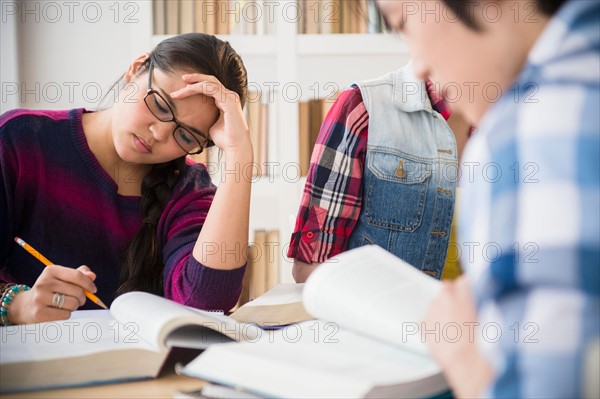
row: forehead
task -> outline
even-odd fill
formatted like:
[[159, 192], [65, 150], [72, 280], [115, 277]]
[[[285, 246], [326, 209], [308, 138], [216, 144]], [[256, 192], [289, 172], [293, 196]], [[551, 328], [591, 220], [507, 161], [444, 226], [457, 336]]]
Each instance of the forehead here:
[[[173, 107], [177, 118], [191, 126], [196, 126], [205, 131], [217, 119], [219, 112], [212, 97], [211, 97], [199, 93], [169, 102]], [[160, 93], [165, 99], [170, 100], [169, 96], [172, 92], [185, 87], [189, 85], [182, 79], [182, 75], [192, 73], [192, 71], [179, 69], [167, 72], [159, 69], [155, 66], [153, 71], [152, 82], [152, 88]]]
[[184, 86], [187, 84], [182, 80], [182, 75], [189, 73], [177, 69], [167, 72], [154, 65], [152, 71], [152, 84], [169, 85], [175, 85]]

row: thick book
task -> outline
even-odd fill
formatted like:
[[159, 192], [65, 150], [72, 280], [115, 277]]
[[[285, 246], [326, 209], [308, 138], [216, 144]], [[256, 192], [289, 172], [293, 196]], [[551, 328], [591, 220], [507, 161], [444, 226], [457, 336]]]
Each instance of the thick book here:
[[295, 398], [330, 397], [358, 398], [371, 397], [431, 397], [448, 393], [448, 386], [440, 367], [429, 355], [420, 335], [421, 321], [431, 300], [436, 296], [440, 288], [440, 283], [377, 246], [363, 246], [334, 257], [315, 270], [306, 283], [303, 292], [303, 304], [307, 311], [318, 319], [292, 325], [272, 333], [268, 338], [249, 343], [213, 345], [179, 371], [186, 375], [229, 386], [234, 386], [265, 397]]
[[258, 298], [245, 304], [233, 312], [230, 317], [239, 322], [249, 323], [253, 323], [263, 328], [275, 328], [314, 319], [304, 308], [302, 301], [302, 292], [304, 284], [278, 284]]
[[220, 313], [193, 309], [152, 294], [141, 292], [131, 292], [120, 296], [112, 302], [110, 310], [75, 311], [69, 320], [41, 323], [0, 328], [0, 392], [6, 392], [88, 385], [156, 377], [172, 349], [179, 348], [202, 350], [215, 343], [220, 343], [258, 339], [263, 333], [257, 326], [238, 322]]

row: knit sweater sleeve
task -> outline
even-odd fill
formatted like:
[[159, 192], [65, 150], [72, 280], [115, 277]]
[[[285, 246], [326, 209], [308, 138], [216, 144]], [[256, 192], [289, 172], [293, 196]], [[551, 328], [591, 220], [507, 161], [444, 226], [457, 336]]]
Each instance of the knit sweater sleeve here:
[[228, 311], [235, 305], [240, 295], [245, 266], [232, 270], [219, 270], [207, 267], [199, 262], [193, 257], [192, 252], [211, 205], [216, 190], [205, 167], [198, 163], [189, 167], [175, 187], [171, 198], [164, 210], [159, 221], [157, 232], [163, 249], [164, 273], [164, 291], [165, 297], [186, 305], [202, 309]]

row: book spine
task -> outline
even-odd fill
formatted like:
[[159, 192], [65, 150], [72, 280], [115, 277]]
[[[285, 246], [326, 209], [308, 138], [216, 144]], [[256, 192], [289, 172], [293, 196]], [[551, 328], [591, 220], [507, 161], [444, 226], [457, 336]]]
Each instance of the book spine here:
[[194, 31], [195, 25], [194, 17], [195, 17], [194, 5], [194, 0], [180, 0], [179, 10], [180, 28], [180, 33], [190, 33]]
[[213, 35], [217, 34], [217, 22], [219, 11], [218, 2], [211, 0], [202, 0], [201, 7], [202, 5], [202, 12], [203, 20], [205, 27], [205, 32], [209, 34]]
[[166, 9], [165, 0], [154, 0], [153, 5], [153, 30], [155, 35], [164, 35], [166, 32]]
[[316, 34], [320, 33], [320, 2], [317, 0], [306, 0], [306, 5], [303, 11], [306, 17], [306, 34]]
[[216, 16], [216, 34], [221, 35], [225, 35], [229, 34], [229, 29], [230, 9], [228, 0], [222, 0], [217, 2], [217, 8], [216, 6], [217, 11]]
[[205, 7], [205, 0], [195, 0], [194, 9], [194, 16], [195, 14], [194, 23], [194, 31], [197, 32], [207, 33], [206, 30], [206, 19], [204, 15]]
[[280, 249], [279, 234], [279, 230], [271, 230], [267, 232], [265, 244], [266, 262], [266, 290], [271, 289], [279, 283], [279, 253]]
[[269, 115], [268, 108], [268, 104], [264, 101], [260, 103], [259, 137], [260, 153], [259, 163], [261, 170], [261, 175], [265, 177], [268, 173], [268, 119]]
[[266, 231], [261, 229], [259, 230], [255, 230], [254, 235], [254, 243], [256, 247], [255, 257], [252, 260], [252, 271], [250, 279], [250, 300], [255, 299], [266, 292], [266, 266], [267, 266], [265, 253]]
[[253, 176], [262, 175], [262, 169], [260, 165], [262, 148], [260, 133], [260, 120], [261, 116], [260, 107], [261, 106], [260, 99], [261, 98], [260, 93], [254, 92], [249, 95], [249, 99], [246, 106], [248, 123], [250, 132], [250, 136], [253, 148], [254, 163], [253, 172]]
[[166, 34], [170, 35], [174, 35], [178, 34], [180, 29], [179, 20], [179, 14], [180, 2], [176, 0], [166, 0]]
[[299, 135], [298, 139], [299, 143], [299, 165], [302, 176], [307, 176], [311, 155], [310, 140], [310, 134], [309, 130], [310, 122], [310, 112], [309, 103], [305, 101], [301, 101], [299, 104]]

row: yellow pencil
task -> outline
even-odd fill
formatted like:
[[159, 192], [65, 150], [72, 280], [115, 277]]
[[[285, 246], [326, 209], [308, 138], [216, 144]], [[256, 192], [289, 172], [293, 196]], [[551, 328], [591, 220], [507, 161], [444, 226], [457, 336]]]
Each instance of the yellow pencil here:
[[[18, 237], [14, 237], [15, 241], [28, 252], [46, 266], [51, 266], [54, 264], [46, 258], [34, 248]], [[108, 309], [106, 305], [94, 294], [86, 290], [84, 290], [85, 295], [92, 301], [104, 309]]]

